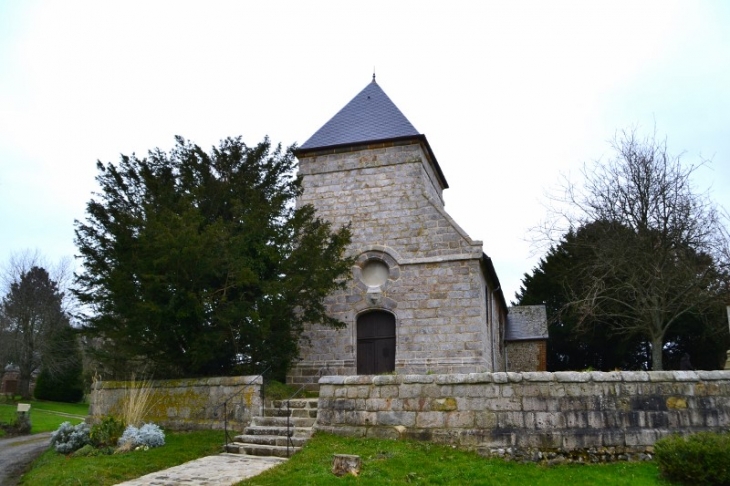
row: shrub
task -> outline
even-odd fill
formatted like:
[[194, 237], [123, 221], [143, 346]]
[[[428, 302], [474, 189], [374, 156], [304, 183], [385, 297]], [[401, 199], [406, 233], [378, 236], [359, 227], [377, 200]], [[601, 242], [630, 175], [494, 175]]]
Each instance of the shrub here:
[[72, 453], [72, 456], [77, 457], [89, 457], [98, 456], [104, 454], [104, 451], [97, 449], [91, 444], [87, 444]]
[[131, 425], [127, 427], [119, 441], [119, 446], [133, 447], [146, 446], [151, 448], [165, 445], [165, 437], [164, 433], [160, 427], [153, 423], [148, 423], [139, 428]]
[[34, 391], [34, 395], [36, 399], [71, 403], [78, 403], [83, 399], [84, 395], [83, 384], [81, 380], [81, 372], [82, 368], [80, 367], [71, 367], [62, 374], [53, 375], [46, 369], [42, 369], [37, 379]]
[[83, 362], [76, 329], [65, 325], [48, 336], [49, 347], [44, 355], [53, 366], [43, 366], [37, 379], [34, 394], [37, 399], [73, 403], [81, 402], [84, 395], [83, 372]]
[[70, 422], [63, 422], [55, 432], [51, 436], [50, 444], [55, 447], [56, 451], [63, 454], [69, 454], [90, 443], [89, 435], [90, 431], [89, 426], [83, 422], [73, 427]]
[[32, 425], [29, 416], [26, 414], [18, 415], [12, 422], [8, 423], [0, 422], [0, 433], [0, 438], [6, 433], [13, 436], [18, 435], [25, 435], [30, 434]]
[[98, 448], [111, 447], [115, 447], [125, 430], [125, 425], [124, 421], [120, 419], [118, 420], [112, 416], [107, 416], [99, 423], [92, 426], [90, 432], [90, 439], [92, 444]]
[[30, 434], [32, 426], [30, 418], [27, 413], [19, 413], [12, 425], [18, 435], [23, 435]]
[[685, 437], [675, 435], [659, 440], [655, 445], [655, 455], [661, 474], [667, 479], [689, 485], [730, 485], [730, 433], [717, 433], [703, 432]]

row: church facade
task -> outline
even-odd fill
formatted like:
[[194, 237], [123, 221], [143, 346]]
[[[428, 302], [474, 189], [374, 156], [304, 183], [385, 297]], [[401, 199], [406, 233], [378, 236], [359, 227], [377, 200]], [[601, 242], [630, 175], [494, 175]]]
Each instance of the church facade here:
[[[313, 204], [319, 216], [338, 226], [351, 224], [352, 241], [348, 251], [357, 258], [346, 289], [329, 296], [326, 303], [329, 314], [347, 324], [342, 330], [309, 325], [302, 338], [300, 359], [287, 377], [290, 384], [314, 384], [321, 373], [346, 375], [394, 373], [405, 374], [452, 373], [544, 369], [544, 351], [547, 334], [544, 309], [511, 313], [518, 318], [511, 319], [492, 261], [484, 252], [482, 242], [471, 239], [444, 210], [443, 192], [449, 186], [425, 135], [419, 133], [374, 80], [370, 83], [296, 151], [304, 191], [298, 204]], [[510, 359], [510, 345], [520, 354]]]

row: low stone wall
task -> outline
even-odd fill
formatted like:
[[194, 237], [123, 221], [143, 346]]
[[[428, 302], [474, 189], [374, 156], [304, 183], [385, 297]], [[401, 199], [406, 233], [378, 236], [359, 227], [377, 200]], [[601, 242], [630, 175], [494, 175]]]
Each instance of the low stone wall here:
[[[222, 429], [224, 425], [224, 415], [228, 416], [229, 426], [241, 431], [250, 421], [252, 416], [260, 413], [262, 406], [261, 394], [262, 378], [250, 376], [193, 379], [161, 380], [151, 382], [150, 408], [145, 420], [173, 430], [210, 429]], [[91, 394], [89, 412], [92, 422], [108, 415], [120, 416], [131, 386], [130, 382], [107, 382], [96, 382]], [[224, 409], [223, 402], [230, 399]]]
[[730, 425], [730, 371], [672, 371], [668, 372], [566, 372], [482, 373], [459, 375], [424, 375], [326, 376], [320, 379], [320, 399], [316, 429], [337, 434], [389, 438], [412, 438], [453, 445], [491, 456], [495, 455], [525, 460], [566, 461], [610, 461], [620, 459], [649, 459], [656, 440], [672, 433], [686, 434], [708, 430], [727, 430]]

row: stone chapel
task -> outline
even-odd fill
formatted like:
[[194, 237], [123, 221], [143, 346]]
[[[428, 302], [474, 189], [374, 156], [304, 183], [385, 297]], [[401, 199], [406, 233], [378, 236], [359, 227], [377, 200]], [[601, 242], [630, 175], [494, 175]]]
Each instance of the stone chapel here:
[[508, 308], [491, 259], [484, 253], [482, 242], [471, 239], [444, 210], [443, 192], [449, 185], [424, 134], [420, 134], [375, 81], [371, 82], [313, 135], [296, 152], [303, 189], [299, 204], [313, 204], [319, 216], [330, 221], [336, 227], [350, 223], [353, 236], [348, 252], [357, 257], [347, 288], [328, 297], [326, 303], [329, 314], [347, 324], [342, 330], [313, 325], [305, 330], [299, 360], [289, 373], [289, 384], [315, 384], [320, 374], [350, 375], [391, 373], [410, 374], [545, 370], [547, 327], [545, 309], [541, 306]]

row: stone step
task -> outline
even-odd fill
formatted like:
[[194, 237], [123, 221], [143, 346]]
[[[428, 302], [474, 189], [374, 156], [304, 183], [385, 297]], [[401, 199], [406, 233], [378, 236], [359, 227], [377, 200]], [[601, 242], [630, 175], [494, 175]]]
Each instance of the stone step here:
[[[298, 451], [312, 435], [312, 427], [316, 420], [318, 403], [318, 399], [297, 399], [289, 401], [288, 406], [286, 401], [275, 401], [267, 403], [261, 416], [253, 417], [251, 425], [245, 429], [243, 434], [235, 437], [234, 442], [226, 445], [226, 452], [259, 456], [286, 457]], [[291, 435], [291, 441], [287, 439], [287, 434]]]
[[312, 427], [317, 419], [313, 418], [288, 417], [253, 417], [251, 424], [252, 426], [263, 427], [269, 427], [273, 426], [278, 427], [287, 427], [287, 425], [294, 427]]
[[290, 447], [282, 446], [262, 445], [235, 442], [227, 444], [226, 448], [226, 452], [259, 456], [287, 457], [299, 451], [302, 447]]
[[317, 418], [317, 409], [301, 408], [294, 408], [287, 410], [285, 406], [284, 408], [264, 408], [263, 415], [267, 417], [285, 417], [288, 415], [292, 417], [307, 418]]
[[[318, 403], [318, 398], [304, 398], [300, 399], [293, 399], [289, 400], [289, 409], [317, 409]], [[280, 408], [287, 409], [287, 400], [274, 400], [266, 404], [267, 407], [282, 409]]]
[[[234, 442], [258, 445], [285, 446], [287, 445], [287, 436], [271, 435], [240, 435], [235, 437], [234, 438]], [[304, 436], [300, 437], [292, 437], [290, 445], [292, 446], [299, 447], [303, 446], [310, 437], [308, 436]]]
[[[287, 433], [287, 427], [282, 427], [268, 426], [264, 427], [256, 426], [249, 426], [244, 431], [244, 435], [273, 435], [286, 437]], [[293, 427], [288, 430], [292, 433], [292, 437], [310, 437], [312, 432], [312, 427]]]

